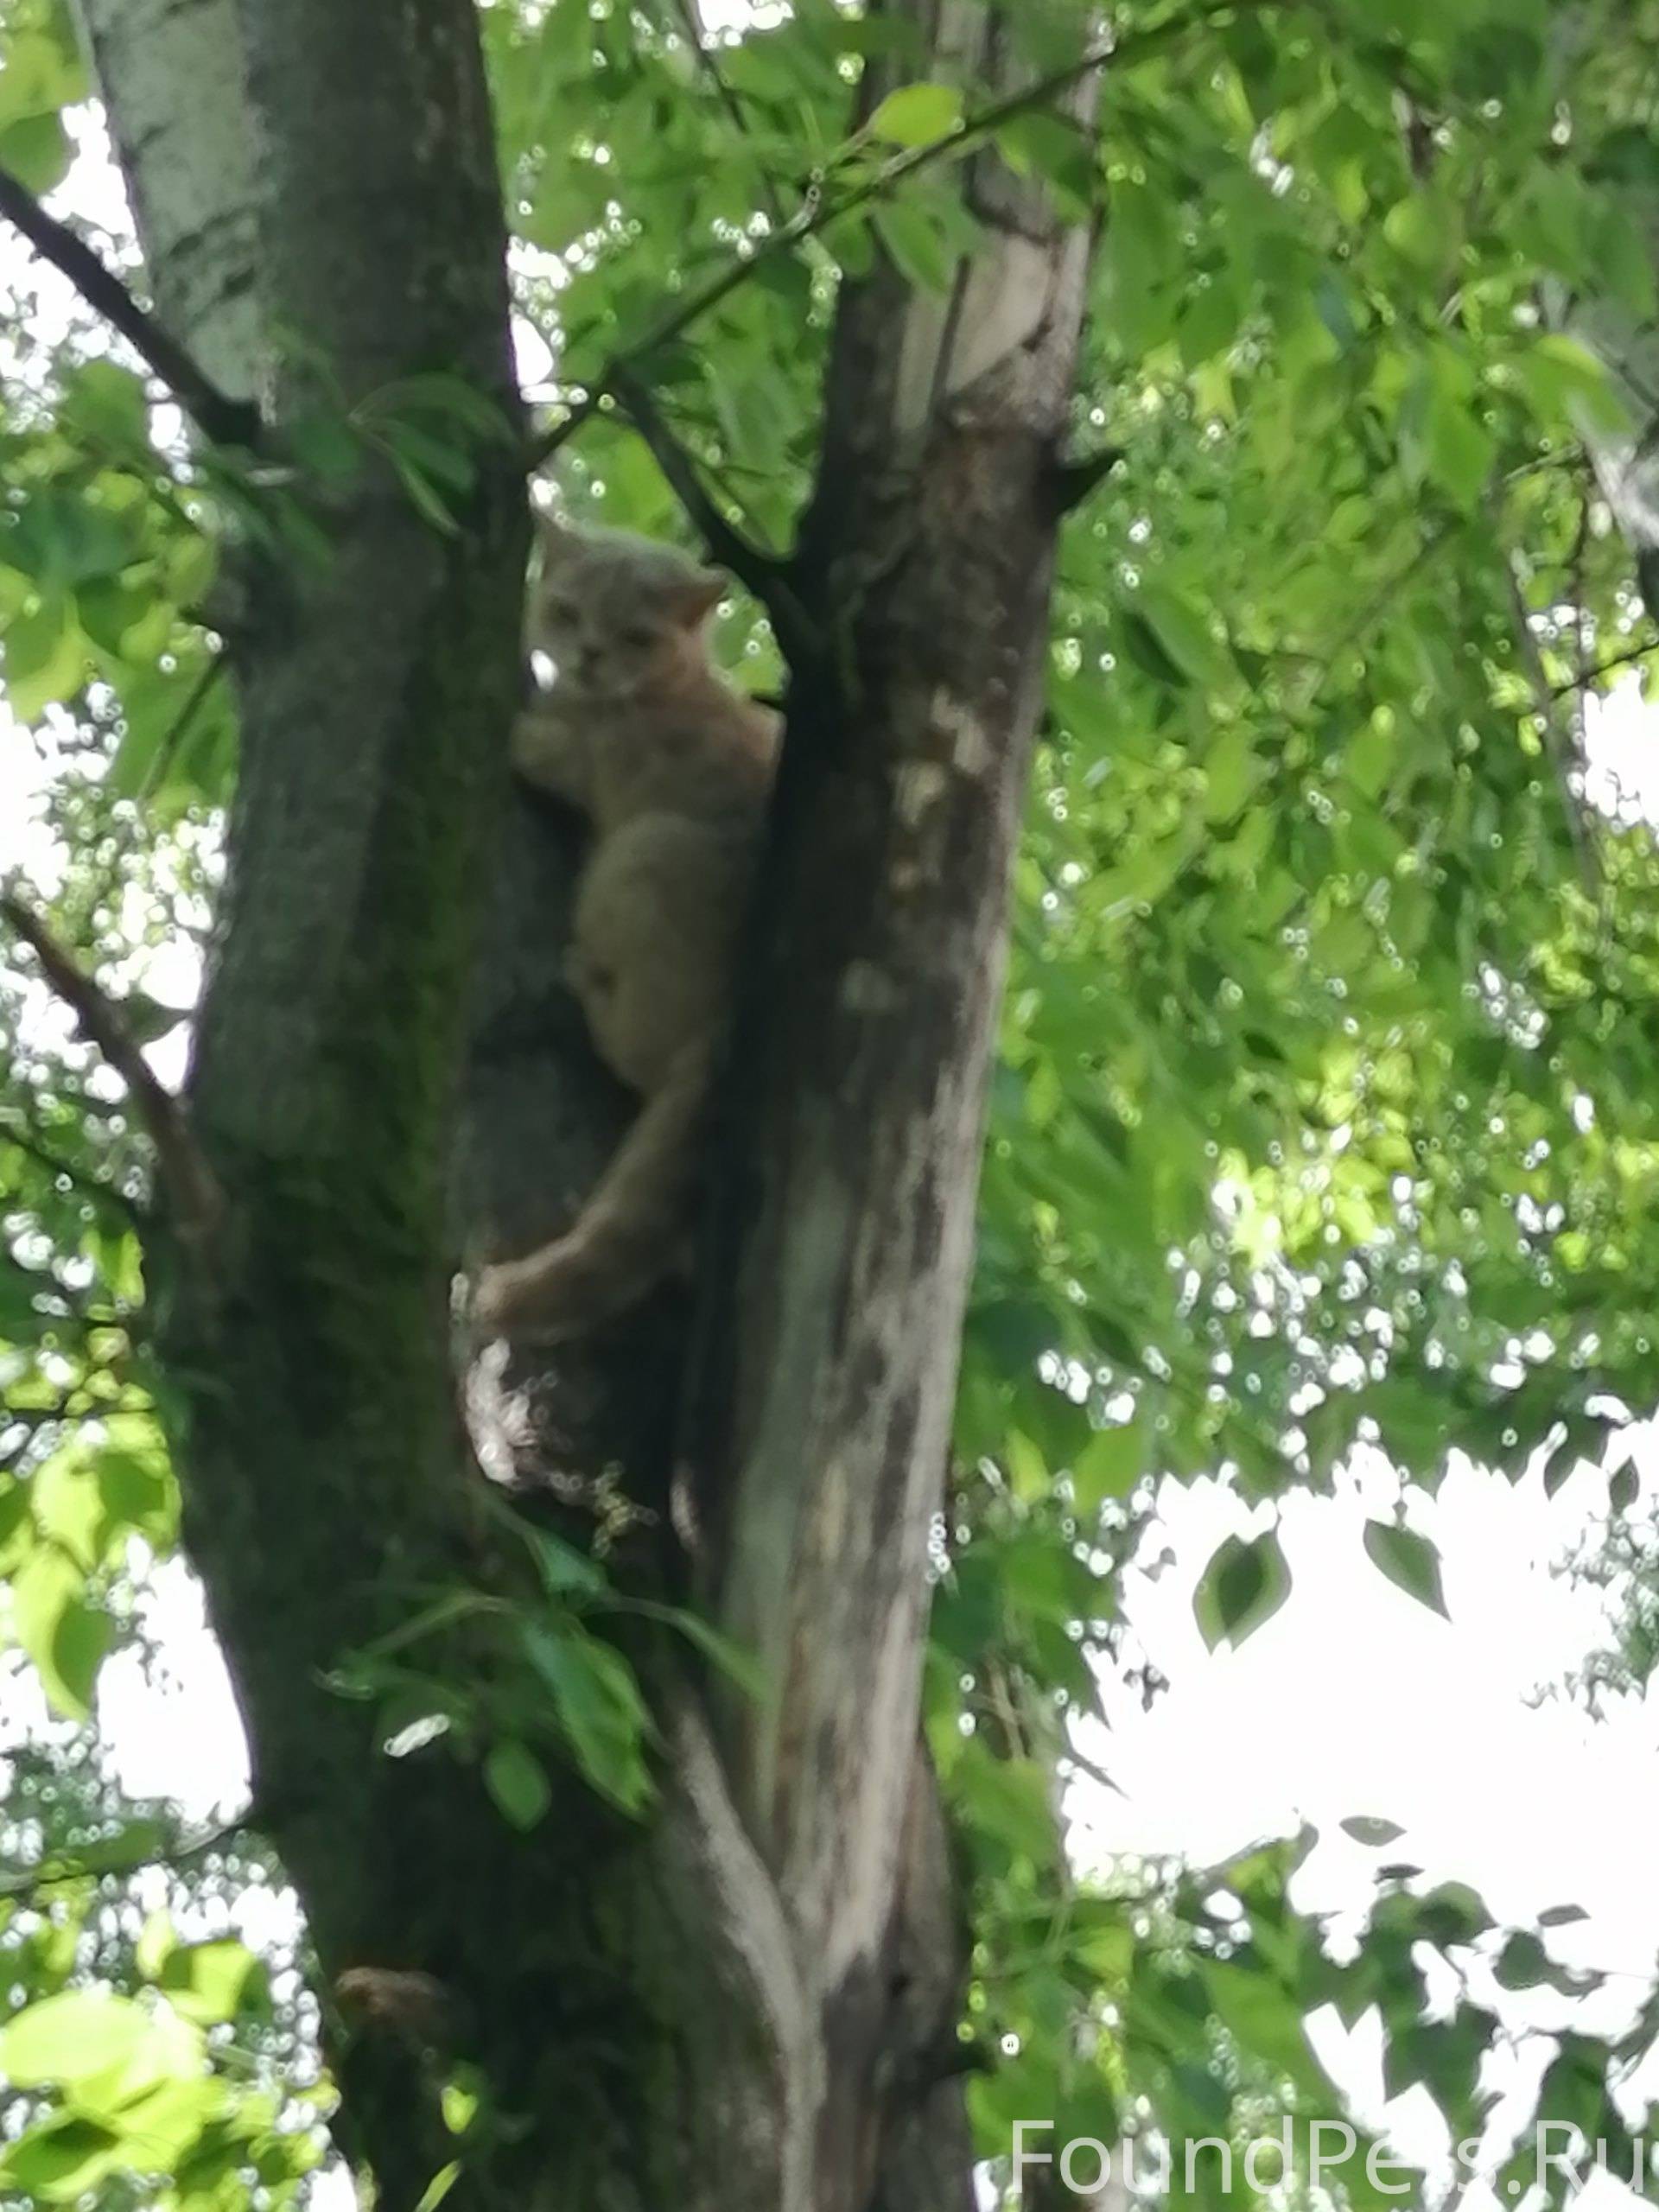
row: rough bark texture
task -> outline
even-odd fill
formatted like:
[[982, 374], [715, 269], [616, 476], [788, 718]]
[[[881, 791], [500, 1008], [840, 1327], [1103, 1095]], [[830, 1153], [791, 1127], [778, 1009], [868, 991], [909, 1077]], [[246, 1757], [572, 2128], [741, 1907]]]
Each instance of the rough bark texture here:
[[257, 283], [257, 226], [245, 68], [232, 0], [75, 0], [80, 29], [97, 82], [105, 90], [108, 123], [144, 247], [156, 308], [165, 326], [187, 343], [204, 372], [229, 396], [246, 398], [257, 393], [264, 365], [262, 318]]
[[[907, 1805], [911, 1802], [930, 1542], [940, 1512], [992, 1043], [1003, 973], [1008, 878], [1045, 655], [1057, 462], [1074, 374], [1089, 245], [988, 154], [969, 164], [963, 187], [989, 242], [944, 299], [912, 293], [891, 270], [843, 299], [832, 364], [821, 487], [804, 534], [798, 585], [827, 643], [818, 664], [796, 671], [760, 943], [766, 953], [738, 1052], [746, 1108], [715, 1281], [735, 1280], [702, 1374], [693, 1458], [728, 1505], [715, 1581], [724, 1627], [760, 1656], [770, 1694], [761, 1714], [731, 1712], [725, 1735], [741, 1804], [784, 1896], [827, 2036], [817, 2204], [865, 2204], [881, 2163], [868, 2133], [914, 1989], [893, 1963]], [[957, 77], [986, 99], [1020, 82], [1006, 20], [970, 4], [913, 10], [932, 31], [928, 77]]]
[[[664, 1730], [660, 1814], [629, 1825], [569, 1780], [556, 1816], [521, 1838], [444, 1745], [388, 1760], [369, 1709], [329, 1690], [327, 1670], [457, 1581], [515, 1594], [524, 1563], [489, 1514], [455, 1402], [446, 1276], [461, 1252], [529, 1240], [567, 1217], [626, 1110], [588, 1052], [556, 970], [572, 860], [568, 824], [505, 791], [505, 734], [518, 690], [524, 502], [508, 454], [486, 454], [462, 533], [440, 538], [372, 468], [331, 492], [329, 562], [260, 575], [236, 658], [245, 744], [227, 887], [192, 1080], [192, 1109], [230, 1204], [216, 1263], [181, 1296], [171, 1345], [190, 1398], [186, 1525], [250, 1726], [258, 1808], [300, 1890], [324, 1972], [433, 1976], [447, 1993], [442, 2042], [480, 2065], [503, 2126], [468, 2149], [450, 2203], [605, 2212], [964, 2212], [970, 2163], [951, 2051], [962, 1967], [938, 1807], [916, 1744], [930, 1534], [939, 1507], [1013, 849], [1045, 637], [1054, 481], [1081, 314], [1085, 243], [986, 156], [957, 168], [989, 241], [946, 301], [916, 296], [888, 270], [842, 301], [828, 397], [823, 468], [794, 582], [824, 642], [794, 673], [786, 752], [734, 1064], [695, 1378], [677, 1441], [702, 1534], [693, 1567], [728, 1631], [756, 1650], [767, 1688], [758, 1705], [684, 1678], [671, 1650], [639, 1646]], [[318, 358], [348, 402], [413, 372], [457, 372], [511, 410], [502, 229], [469, 0], [83, 0], [160, 303], [228, 388], [266, 392], [277, 439], [316, 402]], [[594, 1480], [615, 1465], [663, 1522], [684, 1320], [669, 1299], [544, 1373], [488, 1374], [500, 1473]], [[344, 2141], [404, 2212], [451, 2158], [424, 2037], [380, 2022], [336, 2037]], [[986, 99], [1020, 80], [997, 16], [960, 0], [894, 0], [921, 35], [920, 75], [956, 74]], [[440, 1657], [461, 1679], [481, 1661], [463, 1638]], [[212, 50], [217, 96], [206, 114], [196, 56]]]

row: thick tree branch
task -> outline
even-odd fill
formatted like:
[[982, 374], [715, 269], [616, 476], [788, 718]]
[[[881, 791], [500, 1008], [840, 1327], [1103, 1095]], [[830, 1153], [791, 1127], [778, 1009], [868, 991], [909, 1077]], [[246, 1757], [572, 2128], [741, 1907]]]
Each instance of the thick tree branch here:
[[124, 337], [208, 439], [218, 445], [253, 448], [261, 432], [258, 410], [251, 403], [236, 400], [219, 390], [187, 352], [134, 297], [123, 282], [73, 230], [45, 210], [32, 193], [9, 172], [0, 168], [0, 212], [72, 283], [91, 307]]
[[786, 659], [795, 664], [811, 652], [817, 644], [817, 633], [788, 581], [788, 562], [757, 546], [730, 521], [703, 485], [693, 458], [670, 428], [648, 387], [631, 369], [622, 366], [613, 372], [613, 391], [713, 558], [746, 586], [767, 611]]
[[772, 588], [783, 565], [778, 557], [749, 541], [721, 511], [702, 483], [693, 458], [670, 428], [647, 385], [630, 369], [620, 365], [611, 382], [614, 393], [711, 555], [760, 597]]
[[223, 1204], [218, 1185], [197, 1142], [182, 1103], [165, 1089], [147, 1063], [121, 1007], [77, 963], [38, 916], [12, 893], [0, 894], [0, 917], [33, 952], [49, 989], [74, 1014], [85, 1034], [127, 1086], [137, 1114], [154, 1146], [161, 1173], [172, 1198], [176, 1230], [186, 1240], [200, 1244], [211, 1239], [222, 1216]]

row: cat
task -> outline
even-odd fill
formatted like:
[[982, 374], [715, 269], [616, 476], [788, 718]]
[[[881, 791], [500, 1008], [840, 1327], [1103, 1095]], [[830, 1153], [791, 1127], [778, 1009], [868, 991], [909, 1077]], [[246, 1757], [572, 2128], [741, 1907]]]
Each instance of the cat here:
[[709, 663], [704, 627], [728, 580], [665, 544], [623, 532], [575, 530], [550, 518], [540, 523], [539, 570], [529, 600], [527, 641], [553, 663], [553, 681], [519, 715], [512, 741], [512, 766], [525, 781], [582, 810], [594, 838], [577, 888], [567, 972], [601, 1058], [642, 1098], [641, 1111], [571, 1228], [547, 1247], [482, 1271], [473, 1306], [484, 1332], [542, 1343], [582, 1333], [627, 1310], [678, 1263], [690, 1232], [703, 1105], [731, 995], [736, 943], [769, 798], [779, 741], [779, 718], [730, 686]]

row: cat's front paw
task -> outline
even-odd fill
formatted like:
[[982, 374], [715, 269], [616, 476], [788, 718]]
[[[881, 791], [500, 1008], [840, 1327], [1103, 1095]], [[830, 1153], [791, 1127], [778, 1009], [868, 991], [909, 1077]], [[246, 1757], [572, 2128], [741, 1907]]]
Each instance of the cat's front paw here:
[[471, 1302], [471, 1317], [477, 1332], [486, 1338], [512, 1337], [517, 1333], [516, 1324], [524, 1303], [524, 1268], [520, 1265], [510, 1263], [486, 1267], [477, 1278]]
[[480, 1337], [524, 1342], [553, 1343], [575, 1332], [575, 1319], [563, 1294], [564, 1270], [557, 1244], [525, 1260], [488, 1266], [479, 1275], [471, 1304], [474, 1330]]

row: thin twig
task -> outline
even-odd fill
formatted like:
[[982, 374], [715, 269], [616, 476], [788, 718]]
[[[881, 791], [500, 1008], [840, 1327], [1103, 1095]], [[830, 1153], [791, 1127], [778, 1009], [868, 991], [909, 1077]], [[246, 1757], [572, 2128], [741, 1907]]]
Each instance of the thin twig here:
[[120, 1006], [84, 972], [38, 916], [13, 894], [0, 894], [0, 917], [34, 953], [50, 990], [74, 1014], [86, 1036], [127, 1086], [138, 1115], [154, 1146], [163, 1179], [171, 1192], [179, 1234], [188, 1241], [204, 1244], [213, 1236], [224, 1211], [219, 1185], [190, 1127], [183, 1104], [162, 1086], [146, 1060]]
[[161, 741], [141, 783], [138, 797], [146, 800], [152, 797], [172, 766], [175, 757], [215, 685], [226, 671], [224, 655], [213, 653], [198, 675]]
[[[45, 1408], [21, 1408], [0, 1402], [0, 1436], [21, 1431], [21, 1439], [13, 1447], [0, 1454], [0, 1472], [13, 1474], [38, 1450], [42, 1432], [64, 1428], [107, 1413], [109, 1408], [95, 1406], [90, 1400], [77, 1409], [73, 1400], [85, 1395], [83, 1388], [62, 1393], [54, 1405]], [[41, 1285], [47, 1295], [60, 1295], [56, 1284], [49, 1280]]]
[[619, 367], [613, 380], [614, 395], [714, 557], [760, 596], [781, 566], [779, 557], [752, 543], [722, 512], [701, 480], [695, 461], [669, 426], [648, 387], [630, 368]]
[[1392, 605], [1399, 594], [1452, 539], [1462, 518], [1443, 518], [1427, 531], [1408, 560], [1363, 604], [1316, 665], [1317, 672], [1302, 702], [1304, 712], [1319, 702], [1344, 654], [1364, 640], [1373, 626]]
[[1592, 505], [1585, 479], [1588, 470], [1583, 467], [1578, 472], [1580, 493], [1578, 521], [1570, 559], [1575, 671], [1573, 684], [1573, 734], [1575, 756], [1581, 764], [1587, 760], [1589, 720], [1587, 701], [1591, 649], [1584, 589], [1585, 562], [1590, 537]]
[[130, 1226], [143, 1232], [150, 1224], [142, 1207], [118, 1186], [69, 1160], [37, 1139], [30, 1130], [18, 1127], [10, 1114], [0, 1117], [0, 1147], [9, 1147], [29, 1159], [54, 1179], [68, 1180], [73, 1188], [93, 1203], [118, 1211]]
[[786, 561], [754, 544], [728, 519], [704, 486], [693, 458], [667, 424], [648, 388], [627, 368], [619, 368], [614, 377], [615, 395], [713, 557], [747, 587], [770, 614], [787, 659], [809, 654], [818, 642], [815, 628], [789, 583]]
[[[737, 132], [747, 138], [750, 134], [748, 119], [741, 102], [726, 77], [709, 41], [695, 0], [674, 0], [674, 5], [696, 62]], [[757, 155], [754, 162], [763, 198], [774, 221], [780, 224], [786, 220], [774, 181]]]
[[0, 168], [0, 213], [72, 283], [83, 297], [129, 344], [208, 439], [219, 446], [256, 447], [261, 429], [258, 410], [250, 402], [234, 399], [216, 386], [182, 346], [134, 297], [124, 283], [73, 230], [47, 212], [30, 191], [11, 174]]
[[1558, 699], [1594, 683], [1605, 676], [1659, 652], [1659, 639], [1640, 645], [1626, 649], [1599, 663], [1589, 665], [1565, 683], [1551, 686], [1550, 697]]
[[1295, 0], [1216, 0], [1215, 3], [1129, 36], [1092, 40], [1077, 57], [959, 121], [950, 131], [894, 155], [843, 196], [831, 196], [817, 177], [798, 212], [745, 253], [735, 254], [721, 271], [649, 328], [639, 341], [613, 358], [567, 416], [532, 444], [527, 459], [532, 471], [544, 465], [601, 407], [620, 374], [677, 338], [774, 259], [863, 207], [942, 158], [958, 158], [975, 150], [1000, 128], [1068, 90], [1111, 61], [1122, 66], [1147, 58], [1191, 32], [1226, 16], [1295, 4]]
[[196, 1836], [180, 1840], [175, 1845], [123, 1858], [113, 1851], [103, 1864], [92, 1856], [77, 1861], [61, 1854], [44, 1860], [35, 1867], [0, 1877], [0, 1902], [25, 1900], [67, 1885], [133, 1873], [155, 1866], [179, 1871], [222, 1845], [250, 1831], [250, 1818], [245, 1815], [217, 1826]]
[[1069, 1739], [1060, 1755], [1061, 1758], [1072, 1765], [1086, 1778], [1121, 1796], [1127, 1797], [1127, 1793], [1121, 1783], [1113, 1777], [1108, 1770], [1088, 1755], [1078, 1750], [1074, 1741]]
[[1592, 895], [1599, 888], [1599, 869], [1587, 835], [1582, 799], [1573, 785], [1573, 771], [1582, 766], [1572, 734], [1561, 731], [1556, 711], [1557, 695], [1552, 688], [1526, 601], [1518, 557], [1510, 558], [1508, 579], [1518, 650], [1526, 664], [1548, 751], [1555, 772], [1571, 842], [1585, 887]]
[[[585, 394], [582, 398], [571, 404], [568, 414], [557, 423], [540, 435], [532, 443], [528, 453], [528, 469], [532, 474], [543, 468], [601, 408], [601, 402], [607, 395], [603, 381]], [[607, 374], [614, 374], [613, 367]]]

